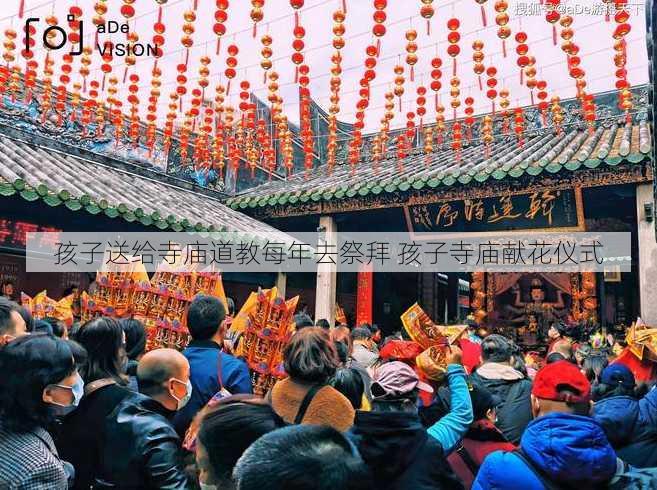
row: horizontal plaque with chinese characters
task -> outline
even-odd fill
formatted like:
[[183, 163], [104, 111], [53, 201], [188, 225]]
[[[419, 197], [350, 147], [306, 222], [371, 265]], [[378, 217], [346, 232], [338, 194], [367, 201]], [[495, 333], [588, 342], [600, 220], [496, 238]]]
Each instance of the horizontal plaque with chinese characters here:
[[583, 213], [580, 189], [568, 189], [566, 190], [545, 190], [526, 194], [506, 195], [480, 199], [472, 199], [407, 206], [405, 210], [410, 231], [415, 233], [438, 232], [486, 232], [519, 230], [572, 231], [583, 229]]

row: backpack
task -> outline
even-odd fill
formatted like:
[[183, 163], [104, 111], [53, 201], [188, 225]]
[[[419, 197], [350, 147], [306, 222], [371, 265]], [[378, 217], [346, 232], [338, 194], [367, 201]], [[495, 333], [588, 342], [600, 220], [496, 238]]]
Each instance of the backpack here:
[[182, 444], [183, 448], [188, 451], [194, 453], [196, 448], [196, 439], [199, 431], [202, 418], [208, 411], [212, 407], [218, 403], [222, 399], [233, 395], [224, 387], [222, 377], [222, 352], [220, 351], [218, 356], [217, 377], [219, 385], [219, 389], [193, 419], [185, 434]]

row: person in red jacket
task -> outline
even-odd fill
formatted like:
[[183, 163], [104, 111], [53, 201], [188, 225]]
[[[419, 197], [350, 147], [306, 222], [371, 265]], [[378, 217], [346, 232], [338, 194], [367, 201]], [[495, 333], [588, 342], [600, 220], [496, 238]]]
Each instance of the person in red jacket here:
[[473, 421], [468, 431], [459, 445], [448, 457], [448, 462], [454, 472], [462, 481], [466, 490], [470, 489], [481, 464], [487, 455], [497, 450], [512, 451], [516, 448], [513, 444], [507, 441], [502, 433], [495, 426], [496, 413], [495, 408], [500, 402], [483, 384], [470, 382], [470, 393], [473, 409]]

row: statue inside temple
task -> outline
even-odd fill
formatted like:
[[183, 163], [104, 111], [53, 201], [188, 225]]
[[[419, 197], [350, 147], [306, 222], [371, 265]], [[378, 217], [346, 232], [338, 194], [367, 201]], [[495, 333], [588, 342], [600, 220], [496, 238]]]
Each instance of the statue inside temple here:
[[555, 322], [566, 318], [568, 314], [568, 309], [561, 290], [555, 288], [556, 301], [550, 302], [546, 301], [545, 285], [541, 279], [537, 277], [531, 280], [529, 294], [530, 301], [524, 303], [520, 281], [516, 282], [511, 288], [513, 299], [511, 304], [506, 305], [506, 309], [509, 314], [509, 321], [517, 330], [517, 337], [526, 344], [535, 344], [544, 340], [550, 325]]

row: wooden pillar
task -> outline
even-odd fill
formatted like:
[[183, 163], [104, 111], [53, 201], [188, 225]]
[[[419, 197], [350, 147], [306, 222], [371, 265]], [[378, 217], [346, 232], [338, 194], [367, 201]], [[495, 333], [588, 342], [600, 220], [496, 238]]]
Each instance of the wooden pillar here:
[[[655, 288], [655, 278], [657, 278], [657, 243], [655, 237], [654, 222], [655, 218], [653, 190], [651, 184], [639, 184], [637, 188], [637, 217], [639, 258], [638, 271], [639, 279], [640, 313], [641, 319], [649, 325], [657, 325], [657, 288]], [[646, 215], [646, 205], [650, 205], [652, 202], [653, 213], [652, 217]]]
[[285, 299], [286, 297], [286, 290], [287, 276], [285, 272], [280, 272], [280, 271], [277, 273], [276, 282], [275, 284], [278, 291], [278, 295], [283, 298]]
[[[337, 278], [337, 264], [320, 263], [317, 267], [316, 300], [315, 303], [315, 320], [326, 318], [331, 326], [335, 325], [336, 292]], [[328, 246], [333, 245], [333, 248], [326, 248], [325, 250], [337, 251], [337, 227], [333, 216], [321, 216], [319, 224], [319, 243], [324, 243]]]

